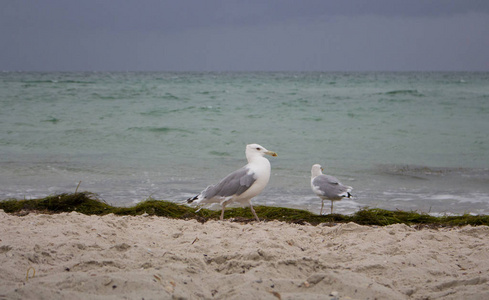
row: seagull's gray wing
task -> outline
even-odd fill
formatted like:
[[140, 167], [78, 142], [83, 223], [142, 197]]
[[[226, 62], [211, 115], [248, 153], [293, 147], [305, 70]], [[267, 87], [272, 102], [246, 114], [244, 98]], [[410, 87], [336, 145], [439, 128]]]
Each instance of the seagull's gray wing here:
[[229, 197], [235, 195], [240, 195], [243, 193], [256, 181], [255, 174], [253, 173], [248, 174], [249, 170], [247, 167], [242, 167], [244, 168], [239, 169], [228, 175], [217, 184], [209, 187], [204, 191], [204, 198], [209, 199], [216, 197]]
[[338, 179], [332, 176], [323, 174], [318, 176], [313, 179], [313, 184], [321, 195], [330, 199], [340, 199], [344, 197], [348, 196], [348, 191], [349, 187], [342, 185], [338, 180]]

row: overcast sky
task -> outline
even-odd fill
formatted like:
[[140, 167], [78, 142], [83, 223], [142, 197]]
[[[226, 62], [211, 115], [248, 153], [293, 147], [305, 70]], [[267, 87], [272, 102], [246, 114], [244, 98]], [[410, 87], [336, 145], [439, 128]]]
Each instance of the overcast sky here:
[[489, 71], [489, 0], [335, 0], [177, 0], [173, 1], [133, 0], [0, 0], [0, 71]]

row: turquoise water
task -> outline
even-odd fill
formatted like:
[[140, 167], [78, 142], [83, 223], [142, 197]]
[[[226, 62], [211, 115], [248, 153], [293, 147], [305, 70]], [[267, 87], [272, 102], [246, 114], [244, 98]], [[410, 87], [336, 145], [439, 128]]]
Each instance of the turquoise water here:
[[335, 204], [335, 213], [351, 213], [364, 206], [391, 209], [416, 210], [433, 213], [489, 213], [489, 73], [21, 73], [0, 73], [0, 199], [38, 197], [61, 192], [73, 192], [81, 180], [80, 190], [93, 191], [112, 205], [130, 205], [150, 197], [175, 201], [185, 200], [245, 164], [244, 149], [247, 143], [258, 143], [278, 153], [279, 157], [271, 158], [272, 176], [269, 185], [253, 203], [303, 208], [319, 212], [320, 200], [314, 196], [309, 186], [310, 168], [315, 163], [323, 164], [326, 173], [336, 176], [344, 183], [353, 186], [355, 198]]

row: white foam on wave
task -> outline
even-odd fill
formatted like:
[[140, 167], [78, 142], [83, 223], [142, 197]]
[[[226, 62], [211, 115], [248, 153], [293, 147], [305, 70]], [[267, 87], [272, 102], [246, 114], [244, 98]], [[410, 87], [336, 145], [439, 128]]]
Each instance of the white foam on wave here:
[[427, 197], [428, 200], [441, 201], [453, 200], [456, 201], [463, 203], [488, 203], [489, 201], [489, 195], [480, 193], [472, 193], [463, 196], [459, 195], [447, 194], [442, 194], [432, 195]]

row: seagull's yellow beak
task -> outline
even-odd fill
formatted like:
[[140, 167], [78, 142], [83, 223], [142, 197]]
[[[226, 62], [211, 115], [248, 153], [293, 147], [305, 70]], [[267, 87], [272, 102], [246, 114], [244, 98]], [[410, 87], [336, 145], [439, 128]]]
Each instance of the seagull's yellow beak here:
[[270, 155], [276, 157], [277, 155], [278, 154], [272, 151], [268, 151], [266, 152], [265, 153], [265, 154]]

